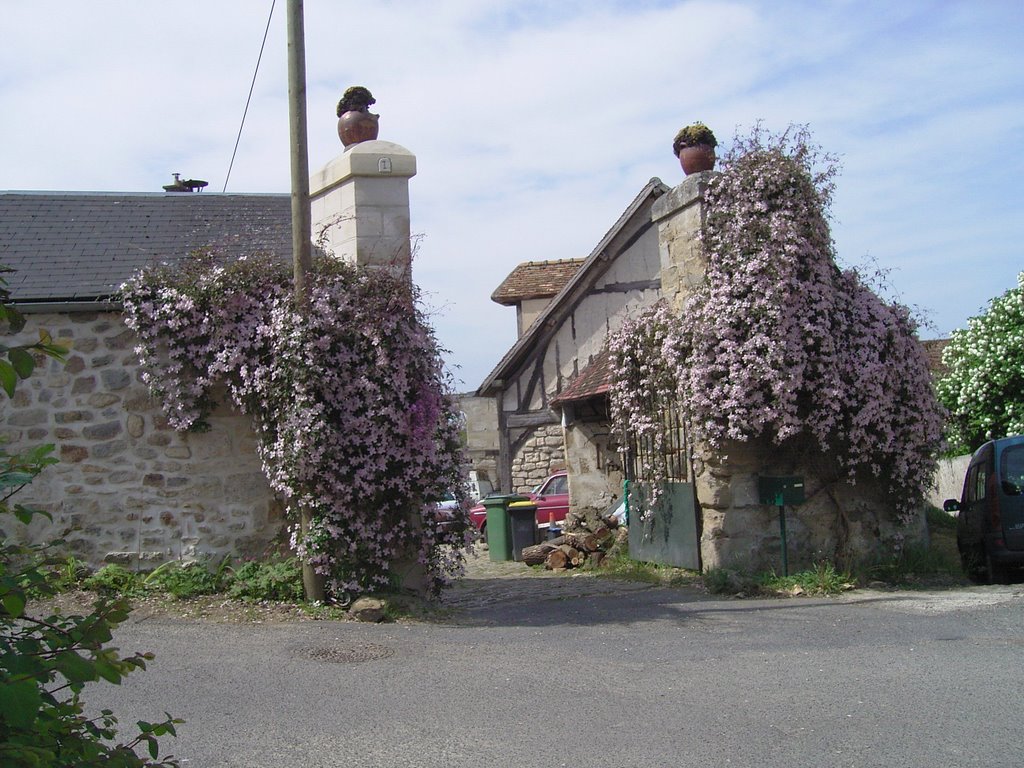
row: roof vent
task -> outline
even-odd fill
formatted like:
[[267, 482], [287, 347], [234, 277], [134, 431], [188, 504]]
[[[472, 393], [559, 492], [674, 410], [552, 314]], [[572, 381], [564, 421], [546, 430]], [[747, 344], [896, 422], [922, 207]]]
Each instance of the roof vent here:
[[209, 184], [207, 181], [195, 179], [182, 180], [179, 173], [173, 173], [174, 180], [172, 184], [164, 185], [163, 189], [168, 192], [195, 192], [200, 191]]

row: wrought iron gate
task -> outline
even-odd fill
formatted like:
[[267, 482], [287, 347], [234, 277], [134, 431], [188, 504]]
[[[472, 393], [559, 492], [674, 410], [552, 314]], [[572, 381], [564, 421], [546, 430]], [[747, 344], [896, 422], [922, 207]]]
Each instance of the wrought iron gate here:
[[[695, 497], [693, 471], [685, 422], [676, 403], [670, 403], [661, 408], [661, 433], [657, 437], [629, 434], [624, 444], [628, 446], [626, 468], [629, 515], [630, 556], [634, 559], [696, 570], [700, 570], [698, 517]], [[644, 477], [649, 472], [654, 476]]]

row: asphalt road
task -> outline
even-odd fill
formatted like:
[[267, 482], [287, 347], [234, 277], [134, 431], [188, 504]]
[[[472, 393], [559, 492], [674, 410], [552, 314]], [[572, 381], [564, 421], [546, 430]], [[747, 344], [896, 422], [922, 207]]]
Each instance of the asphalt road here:
[[116, 640], [123, 650], [152, 650], [158, 655], [148, 671], [131, 676], [122, 687], [102, 686], [87, 692], [89, 704], [113, 708], [123, 723], [159, 718], [165, 710], [186, 718], [178, 737], [163, 744], [189, 768], [212, 767], [578, 766], [582, 768], [686, 766], [917, 766], [1024, 766], [1024, 599], [1020, 587], [982, 587], [939, 593], [858, 593], [842, 599], [717, 600], [691, 590], [605, 587], [558, 594], [540, 581], [523, 579], [518, 599], [475, 605], [466, 602], [446, 623], [369, 625], [349, 622], [237, 625], [153, 618], [123, 627]]

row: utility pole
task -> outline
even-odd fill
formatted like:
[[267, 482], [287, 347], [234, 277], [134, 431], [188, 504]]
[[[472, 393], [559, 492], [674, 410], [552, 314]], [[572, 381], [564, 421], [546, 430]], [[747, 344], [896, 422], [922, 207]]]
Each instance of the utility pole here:
[[[303, 0], [288, 0], [287, 15], [288, 80], [291, 172], [291, 200], [293, 257], [295, 300], [297, 310], [304, 315], [308, 310], [307, 275], [311, 267], [311, 215], [310, 211], [306, 111], [306, 86], [304, 40]], [[324, 580], [309, 563], [303, 562], [302, 568], [304, 589], [307, 601], [325, 601]], [[301, 534], [305, 535], [311, 523], [310, 511], [300, 503], [298, 510]]]

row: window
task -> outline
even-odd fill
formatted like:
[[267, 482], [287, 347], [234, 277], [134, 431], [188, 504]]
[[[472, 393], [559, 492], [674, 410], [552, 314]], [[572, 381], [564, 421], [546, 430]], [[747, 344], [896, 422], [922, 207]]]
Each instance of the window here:
[[1024, 485], [1024, 444], [1007, 447], [1003, 452], [1001, 459], [1000, 473], [1004, 483], [1009, 483], [1019, 489]]
[[562, 475], [551, 479], [546, 485], [543, 490], [543, 495], [568, 494], [567, 480], [567, 476]]

